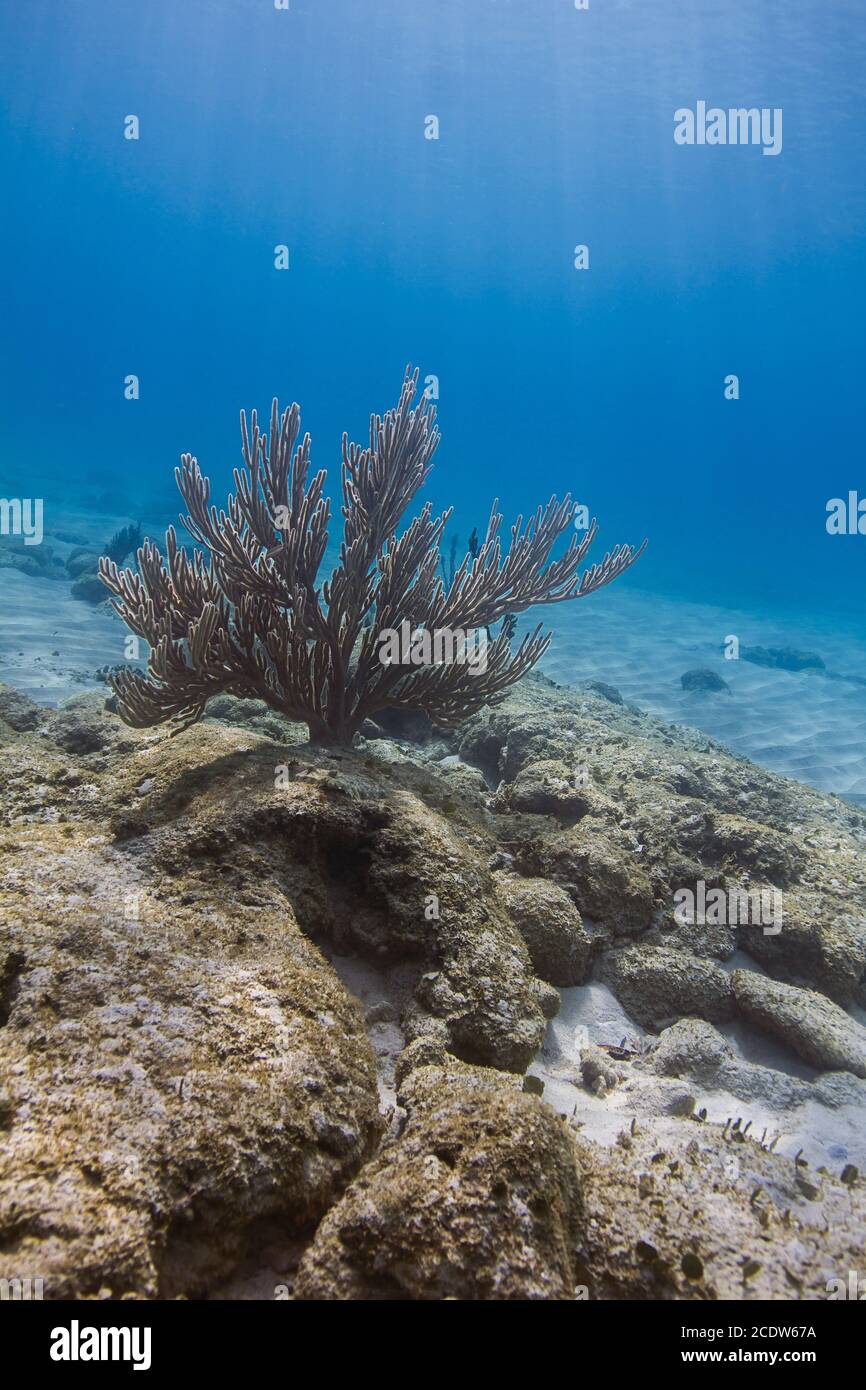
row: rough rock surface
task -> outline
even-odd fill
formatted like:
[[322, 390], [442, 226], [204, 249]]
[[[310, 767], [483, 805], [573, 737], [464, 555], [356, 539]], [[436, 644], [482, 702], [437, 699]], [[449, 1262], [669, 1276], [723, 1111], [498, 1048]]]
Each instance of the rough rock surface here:
[[255, 900], [212, 892], [195, 901], [185, 879], [161, 882], [142, 858], [121, 853], [90, 827], [66, 824], [20, 828], [0, 846], [2, 905], [0, 912], [0, 1091], [5, 1097], [0, 1148], [0, 1276], [39, 1275], [49, 1296], [197, 1293], [230, 1269], [262, 1222], [298, 1232], [316, 1222], [375, 1147], [380, 1128], [374, 1066], [359, 1012], [277, 893], [260, 890]]
[[73, 597], [95, 605], [105, 601], [106, 595], [105, 588], [99, 576], [94, 574], [83, 573], [72, 583], [71, 592]]
[[734, 1000], [729, 976], [714, 962], [672, 948], [635, 945], [611, 952], [603, 960], [602, 975], [626, 1010], [642, 1026], [656, 1029], [677, 1018], [692, 1015], [712, 1021], [726, 1021], [734, 1016]]
[[589, 813], [599, 796], [594, 790], [583, 786], [579, 771], [571, 772], [559, 761], [541, 760], [530, 764], [519, 771], [509, 789], [503, 803], [509, 810], [554, 815], [566, 824], [575, 822]]
[[[661, 1033], [657, 1043], [647, 1055], [635, 1063], [636, 1072], [668, 1078], [683, 1078], [699, 1093], [719, 1093], [776, 1117], [777, 1127], [772, 1132], [779, 1135], [781, 1126], [797, 1128], [799, 1114], [805, 1112], [824, 1116], [824, 1130], [830, 1126], [834, 1112], [847, 1111], [858, 1128], [862, 1126], [862, 1115], [866, 1113], [866, 1083], [848, 1071], [824, 1071], [812, 1076], [800, 1076], [739, 1057], [732, 1043], [710, 1024], [694, 1018], [683, 1018]], [[793, 1142], [789, 1146], [795, 1151], [800, 1146]], [[737, 1123], [732, 1114], [729, 1122]]]
[[[503, 705], [470, 720], [457, 735], [461, 755], [483, 769], [491, 786], [502, 784], [491, 806], [507, 819], [508, 848], [519, 873], [552, 879], [568, 892], [581, 914], [610, 935], [633, 936], [651, 930], [663, 933], [669, 946], [724, 958], [739, 944], [776, 977], [817, 989], [845, 1007], [857, 998], [866, 1005], [866, 818], [861, 810], [734, 757], [715, 741], [696, 731], [668, 726], [627, 707], [618, 707], [592, 694], [571, 691], [540, 679], [525, 681]], [[673, 917], [674, 893], [702, 882], [708, 887], [782, 891], [784, 927], [778, 935], [765, 934], [761, 924], [750, 921], [727, 926], [681, 927]], [[511, 789], [519, 775], [542, 762], [548, 783], [577, 784], [589, 803], [586, 813], [571, 825], [551, 813], [530, 814], [510, 807]]]
[[39, 706], [25, 695], [4, 683], [0, 683], [0, 720], [15, 731], [22, 732], [36, 728], [40, 721], [41, 713]]
[[707, 668], [693, 668], [681, 674], [681, 686], [684, 690], [694, 692], [730, 692], [730, 686], [714, 670]]
[[692, 1017], [682, 1019], [662, 1031], [651, 1057], [651, 1068], [660, 1074], [674, 1077], [687, 1076], [706, 1081], [716, 1076], [720, 1068], [733, 1060], [735, 1053], [733, 1045], [708, 1022]]
[[738, 1008], [752, 1022], [781, 1039], [799, 1055], [818, 1069], [849, 1071], [860, 1077], [866, 1077], [866, 1029], [842, 1009], [820, 994], [775, 981], [749, 971], [737, 970], [732, 974], [732, 984]]
[[66, 558], [65, 567], [71, 578], [75, 579], [86, 573], [97, 576], [100, 556], [99, 552], [81, 547], [75, 547]]
[[601, 923], [616, 937], [638, 934], [652, 923], [657, 907], [654, 885], [638, 858], [638, 850], [627, 831], [600, 818], [587, 816], [576, 826], [520, 844], [516, 860], [521, 872], [548, 878], [567, 890], [583, 916]]
[[320, 1227], [300, 1267], [294, 1296], [304, 1299], [568, 1299], [574, 1297], [574, 1252], [584, 1220], [572, 1145], [565, 1127], [549, 1108], [503, 1083], [499, 1073], [452, 1065], [423, 1065], [408, 1072], [397, 1097], [407, 1116], [404, 1129], [361, 1174]]
[[[857, 809], [735, 759], [703, 735], [666, 726], [593, 691], [568, 692], [538, 678], [446, 738], [427, 730], [417, 745], [381, 726], [347, 752], [311, 750], [299, 729], [230, 699], [182, 735], [126, 729], [96, 694], [51, 712], [0, 697], [0, 1277], [46, 1277], [48, 1295], [197, 1293], [217, 1290], [267, 1237], [306, 1251], [296, 1288], [306, 1296], [520, 1298], [628, 1297], [823, 1297], [828, 1278], [855, 1266], [865, 1237], [863, 1180], [806, 1170], [793, 1159], [800, 1113], [860, 1113], [865, 1085], [851, 1070], [798, 1075], [744, 1059], [708, 1020], [744, 1028], [755, 993], [793, 983], [822, 1046], [820, 1066], [857, 1063], [859, 1032], [844, 1008], [866, 997], [866, 817]], [[576, 980], [602, 992], [607, 979], [633, 1018], [663, 1035], [649, 1050], [584, 1048], [571, 1057], [575, 1100], [560, 1110], [520, 1088], [558, 1006], [557, 990]], [[373, 1054], [360, 1012], [335, 972], [347, 958], [402, 981], [400, 1011], [370, 1012], [368, 1030], [386, 1029], [392, 1058], [405, 1040], [394, 1111], [379, 1117]], [[698, 884], [783, 893], [784, 926], [772, 936], [755, 923], [678, 923], [673, 892]], [[791, 1114], [790, 1155], [701, 1117], [701, 1088], [766, 1101]], [[592, 1105], [623, 1116], [620, 1142], [596, 1143], [577, 1132]], [[741, 984], [719, 966], [739, 948], [773, 977]], [[791, 1048], [804, 1029], [794, 1009], [783, 1040]]]
[[620, 1069], [613, 1065], [606, 1053], [592, 1043], [588, 1043], [581, 1049], [580, 1065], [581, 1077], [586, 1086], [597, 1093], [605, 1092], [615, 1086], [623, 1078]]
[[799, 671], [811, 669], [823, 670], [825, 663], [819, 655], [790, 648], [765, 648], [761, 646], [743, 646], [740, 652], [740, 658], [762, 666], [793, 671]]
[[[353, 952], [383, 963], [414, 959], [422, 970], [411, 1023], [412, 1033], [442, 1035], [463, 1058], [522, 1072], [540, 1044], [545, 1023], [526, 946], [497, 901], [486, 862], [489, 843], [421, 799], [418, 788], [401, 786], [402, 765], [313, 752], [276, 763], [273, 745], [222, 758], [199, 741], [194, 754], [203, 759], [193, 808], [178, 801], [174, 772], [153, 758], [153, 788], [132, 810], [118, 815], [115, 832], [134, 841], [144, 836], [166, 870], [192, 859], [200, 875], [220, 874], [225, 881], [267, 880], [275, 883], [293, 907], [307, 934], [342, 953]], [[402, 780], [412, 782], [418, 771], [409, 763]], [[215, 727], [209, 738], [230, 739]]]
[[741, 1135], [683, 1117], [681, 1141], [660, 1144], [651, 1125], [641, 1124], [623, 1131], [619, 1143], [606, 1150], [578, 1141], [578, 1168], [586, 1217], [577, 1254], [576, 1278], [592, 1298], [641, 1299], [761, 1300], [826, 1299], [828, 1280], [860, 1265], [866, 1229], [866, 1209], [861, 1192], [834, 1178], [805, 1169]]
[[406, 1110], [405, 1128], [356, 1179], [319, 1228], [300, 1265], [293, 1295], [301, 1299], [568, 1299], [583, 1298], [778, 1299], [826, 1297], [826, 1281], [856, 1263], [858, 1246], [866, 1234], [866, 1209], [859, 1191], [827, 1175], [812, 1174], [747, 1138], [683, 1118], [681, 1139], [660, 1147], [650, 1126], [632, 1125], [612, 1149], [599, 1150], [532, 1096], [517, 1094], [501, 1074], [447, 1063], [428, 1054], [403, 1059], [400, 1099]]
[[592, 947], [592, 940], [584, 928], [580, 916], [566, 892], [557, 885], [542, 879], [526, 879], [500, 872], [495, 875], [497, 890], [529, 951], [533, 967], [540, 978], [556, 986], [566, 987], [583, 983], [589, 972]]

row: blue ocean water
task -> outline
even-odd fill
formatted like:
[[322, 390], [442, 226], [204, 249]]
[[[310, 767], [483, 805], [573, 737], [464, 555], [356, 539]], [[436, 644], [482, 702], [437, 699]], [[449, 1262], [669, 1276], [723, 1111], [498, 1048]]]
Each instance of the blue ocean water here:
[[[658, 6], [618, 0], [390, 0], [171, 0], [31, 0], [0, 12], [2, 155], [7, 204], [0, 229], [4, 303], [0, 398], [3, 497], [44, 497], [46, 533], [93, 534], [141, 518], [152, 531], [177, 515], [172, 471], [183, 449], [196, 453], [220, 496], [239, 460], [238, 409], [299, 400], [317, 464], [337, 478], [341, 431], [363, 440], [369, 413], [395, 401], [406, 361], [437, 379], [442, 443], [427, 493], [436, 507], [455, 506], [453, 529], [464, 540], [498, 495], [507, 518], [567, 489], [600, 518], [599, 549], [649, 536], [649, 549], [633, 572], [587, 602], [587, 642], [577, 605], [541, 613], [557, 632], [547, 666], [560, 679], [609, 678], [663, 716], [700, 724], [774, 766], [836, 791], [866, 791], [866, 691], [854, 683], [763, 671], [759, 693], [739, 674], [733, 704], [682, 701], [677, 678], [687, 665], [719, 664], [725, 635], [818, 650], [834, 673], [866, 678], [866, 534], [827, 534], [829, 499], [866, 498], [864, 463], [866, 27], [858, 0], [666, 1]], [[63, 683], [34, 676], [35, 658], [72, 642], [56, 601], [24, 602], [45, 582], [3, 569], [6, 675], [48, 699]], [[676, 112], [699, 106], [780, 111], [781, 147], [676, 143]], [[275, 269], [275, 247], [288, 248], [289, 269]], [[103, 619], [79, 604], [81, 627]], [[128, 377], [138, 378], [139, 398], [125, 398]], [[37, 633], [40, 611], [56, 626]]]

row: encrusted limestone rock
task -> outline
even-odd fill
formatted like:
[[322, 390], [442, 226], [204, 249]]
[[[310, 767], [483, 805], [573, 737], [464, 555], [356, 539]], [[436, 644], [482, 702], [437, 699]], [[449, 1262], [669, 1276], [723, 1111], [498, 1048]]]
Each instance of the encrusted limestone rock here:
[[616, 1086], [622, 1078], [622, 1072], [611, 1061], [607, 1054], [600, 1048], [588, 1042], [582, 1047], [580, 1055], [580, 1071], [583, 1082], [589, 1089], [602, 1094]]
[[123, 736], [123, 731], [116, 718], [106, 713], [100, 697], [86, 694], [72, 697], [57, 711], [52, 713], [47, 723], [48, 738], [66, 752], [75, 755], [85, 755], [104, 751]]
[[322, 1223], [300, 1264], [293, 1297], [320, 1300], [441, 1299], [825, 1299], [828, 1280], [855, 1266], [866, 1232], [866, 1207], [861, 1186], [821, 1173], [806, 1182], [799, 1166], [748, 1138], [689, 1120], [692, 1097], [684, 1091], [667, 1096], [667, 1109], [680, 1115], [681, 1136], [660, 1142], [652, 1124], [642, 1121], [623, 1134], [624, 1143], [603, 1148], [578, 1136], [544, 1103], [495, 1072], [461, 1066], [416, 1042], [399, 1063], [404, 1126], [361, 1173]]
[[[733, 756], [719, 744], [697, 731], [671, 726], [587, 692], [570, 691], [538, 676], [522, 682], [496, 710], [483, 712], [463, 726], [454, 743], [492, 779], [505, 779], [493, 806], [503, 811], [503, 834], [516, 867], [524, 874], [552, 879], [567, 891], [583, 916], [613, 935], [632, 936], [662, 924], [669, 934], [668, 946], [725, 960], [739, 943], [775, 977], [818, 989], [845, 1007], [856, 997], [866, 1004], [866, 817], [861, 810]], [[782, 890], [783, 931], [767, 934], [761, 922], [674, 928], [674, 893], [703, 879], [707, 885], [754, 892]], [[554, 762], [573, 776], [578, 771], [587, 797], [587, 811], [575, 823], [508, 808], [517, 778], [530, 778], [532, 765]]]
[[[745, 1061], [710, 1024], [759, 1006], [816, 1065], [859, 1065], [860, 1035], [842, 1006], [862, 992], [866, 957], [866, 817], [857, 809], [737, 760], [701, 734], [668, 727], [598, 695], [531, 680], [456, 734], [413, 748], [408, 730], [346, 750], [314, 751], [258, 708], [241, 728], [234, 701], [185, 734], [129, 730], [93, 695], [54, 711], [25, 709], [20, 731], [0, 712], [0, 1038], [0, 1277], [47, 1277], [46, 1294], [210, 1292], [256, 1250], [263, 1231], [309, 1249], [297, 1287], [312, 1297], [551, 1297], [682, 1298], [825, 1297], [827, 1280], [856, 1265], [865, 1240], [862, 1187], [793, 1162], [800, 1117], [836, 1111], [856, 1122], [866, 1083], [850, 1070], [807, 1075]], [[572, 978], [609, 981], [634, 1018], [664, 1032], [652, 1051], [625, 1049], [621, 1083], [562, 1102], [566, 1080], [549, 1079], [541, 1099], [520, 1089], [559, 997], [540, 976]], [[388, 1144], [380, 1151], [374, 1064], [361, 1016], [327, 962], [327, 954], [404, 983], [386, 1026], [409, 1043], [396, 1068], [400, 1096], [387, 1115]], [[706, 885], [783, 891], [783, 931], [767, 935], [758, 924], [678, 924], [673, 917], [673, 892], [703, 879]], [[711, 1096], [723, 1093], [786, 1118], [783, 1155], [723, 1128]], [[586, 804], [537, 811], [515, 804], [514, 781], [541, 782], [563, 767]], [[580, 1136], [581, 1110], [623, 1114], [622, 1142], [605, 1149]], [[739, 989], [717, 965], [739, 947], [796, 990], [751, 976]], [[458, 747], [476, 765], [455, 764]]]
[[[454, 819], [455, 811], [472, 804], [470, 792], [451, 802], [449, 773], [351, 755], [329, 755], [302, 745], [290, 753], [248, 730], [208, 722], [172, 739], [167, 731], [143, 734], [125, 730], [115, 716], [83, 706], [53, 715], [49, 728], [68, 754], [67, 720], [73, 720], [74, 747], [80, 749], [79, 725], [102, 744], [98, 757], [81, 751], [77, 786], [68, 786], [69, 758], [53, 760], [53, 743], [43, 739], [38, 756], [26, 740], [8, 754], [17, 789], [9, 818], [107, 817], [114, 840], [135, 859], [146, 858], [158, 877], [186, 876], [190, 901], [208, 901], [221, 891], [239, 888], [249, 902], [261, 891], [279, 891], [290, 904], [303, 931], [329, 949], [357, 953], [378, 962], [416, 961], [426, 977], [416, 1000], [415, 1032], [443, 1028], [453, 1050], [467, 1060], [523, 1072], [540, 1045], [553, 1001], [538, 985], [526, 946], [496, 895], [488, 863], [495, 843], [477, 820], [467, 828]], [[451, 811], [435, 809], [437, 798], [451, 805]]]
[[720, 1067], [734, 1059], [735, 1052], [732, 1044], [710, 1023], [694, 1017], [684, 1017], [663, 1031], [648, 1061], [651, 1068], [660, 1075], [675, 1077], [687, 1076], [708, 1081], [716, 1076]]
[[39, 724], [42, 713], [39, 706], [22, 693], [4, 683], [0, 683], [0, 720], [18, 732], [35, 729]]
[[726, 1021], [734, 1016], [734, 1003], [729, 976], [714, 962], [674, 949], [640, 945], [634, 945], [606, 954], [602, 966], [603, 976], [627, 1012], [642, 1026], [658, 1029], [666, 1023], [691, 1014], [710, 1021]]
[[295, 1287], [296, 1299], [561, 1300], [575, 1297], [575, 1253], [584, 1216], [571, 1136], [553, 1111], [535, 1098], [503, 1084], [501, 1074], [453, 1064], [415, 1066], [404, 1078], [398, 1098], [408, 1113], [404, 1129], [362, 1173], [322, 1223], [301, 1263]]
[[277, 893], [260, 890], [257, 903], [215, 885], [194, 903], [185, 879], [162, 880], [141, 857], [116, 850], [90, 826], [27, 826], [0, 847], [0, 972], [2, 976], [0, 1090], [7, 1097], [0, 1139], [0, 1277], [42, 1277], [47, 1297], [198, 1294], [231, 1270], [262, 1224], [297, 1234], [319, 1219], [372, 1151], [380, 1132], [374, 1064], [359, 1011]]
[[544, 879], [524, 878], [500, 872], [495, 874], [498, 893], [529, 951], [533, 967], [541, 979], [560, 987], [573, 986], [584, 982], [588, 976], [591, 958], [592, 942], [582, 923], [581, 917], [567, 893], [557, 885]]
[[566, 823], [574, 823], [597, 807], [600, 800], [597, 790], [582, 783], [580, 771], [560, 760], [542, 760], [527, 765], [519, 771], [509, 789], [508, 803], [512, 810], [554, 816]]
[[866, 1077], [866, 1029], [841, 1008], [819, 993], [778, 982], [750, 971], [738, 970], [731, 975], [734, 995], [739, 1011], [754, 1024], [782, 1040], [807, 1062], [819, 1069], [848, 1071], [859, 1077]]
[[583, 916], [602, 923], [614, 934], [625, 936], [637, 933], [650, 925], [656, 906], [653, 883], [646, 873], [631, 838], [621, 830], [593, 817], [587, 817], [575, 826], [530, 842], [518, 850], [517, 862], [524, 871], [550, 879], [566, 890]]
[[591, 1299], [826, 1300], [829, 1280], [859, 1266], [866, 1233], [866, 1206], [861, 1185], [852, 1189], [837, 1176], [813, 1174], [807, 1183], [797, 1165], [751, 1140], [730, 1139], [718, 1128], [683, 1118], [681, 1141], [660, 1143], [651, 1125], [639, 1124], [623, 1144], [604, 1149], [577, 1139], [578, 1169], [585, 1217], [581, 1230], [576, 1275]]

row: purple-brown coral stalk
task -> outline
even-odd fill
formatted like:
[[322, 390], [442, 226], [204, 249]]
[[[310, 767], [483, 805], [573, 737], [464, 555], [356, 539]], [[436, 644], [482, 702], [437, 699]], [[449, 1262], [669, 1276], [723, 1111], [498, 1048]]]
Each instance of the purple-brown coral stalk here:
[[322, 470], [310, 477], [310, 437], [300, 437], [300, 412], [296, 403], [281, 414], [273, 402], [269, 433], [261, 432], [256, 413], [241, 416], [243, 467], [234, 473], [236, 491], [220, 511], [210, 503], [210, 484], [193, 456], [184, 454], [175, 475], [188, 510], [183, 525], [203, 548], [189, 557], [169, 527], [164, 556], [149, 540], [137, 551], [138, 571], [124, 570], [106, 556], [99, 570], [127, 627], [151, 644], [147, 673], [122, 671], [111, 678], [123, 719], [138, 728], [178, 719], [182, 728], [200, 719], [210, 698], [221, 693], [262, 700], [291, 720], [305, 721], [315, 742], [347, 745], [364, 722], [388, 706], [423, 710], [437, 726], [451, 726], [498, 699], [540, 659], [551, 641], [538, 625], [512, 652], [510, 623], [486, 647], [483, 668], [463, 660], [414, 664], [382, 660], [382, 637], [408, 623], [412, 631], [478, 632], [535, 604], [560, 602], [592, 593], [630, 568], [645, 547], [617, 546], [598, 564], [579, 570], [597, 530], [595, 519], [580, 540], [573, 534], [560, 558], [550, 559], [558, 540], [574, 523], [572, 498], [552, 499], [526, 522], [517, 518], [504, 554], [496, 502], [477, 555], [467, 555], [446, 587], [441, 578], [440, 543], [451, 509], [434, 519], [429, 502], [399, 535], [400, 522], [429, 475], [439, 438], [434, 408], [424, 395], [416, 405], [417, 372], [407, 371], [397, 407], [372, 418], [366, 447], [342, 439], [342, 537], [338, 566], [319, 588], [318, 575], [326, 551], [331, 508]]

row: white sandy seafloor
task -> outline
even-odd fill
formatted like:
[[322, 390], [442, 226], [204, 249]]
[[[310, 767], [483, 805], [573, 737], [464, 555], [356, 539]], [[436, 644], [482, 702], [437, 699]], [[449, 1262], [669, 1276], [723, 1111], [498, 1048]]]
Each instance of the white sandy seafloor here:
[[[71, 596], [72, 582], [61, 569], [61, 577], [34, 577], [16, 568], [0, 568], [0, 680], [20, 690], [39, 704], [54, 706], [83, 691], [106, 687], [95, 674], [100, 668], [125, 662], [127, 630], [108, 602], [92, 604]], [[100, 551], [114, 532], [135, 519], [129, 514], [96, 514], [69, 508], [54, 518], [54, 525], [66, 539], [60, 540], [47, 524], [43, 543], [62, 561], [80, 545]], [[160, 527], [144, 525], [144, 534], [161, 539]], [[24, 555], [35, 554], [37, 549], [18, 542], [15, 546]], [[133, 664], [144, 665], [147, 644], [141, 643], [141, 660]]]
[[[775, 1145], [775, 1151], [794, 1160], [799, 1153], [812, 1166], [838, 1172], [849, 1162], [866, 1169], [866, 1082], [847, 1074], [818, 1073], [781, 1044], [741, 1021], [718, 1026], [734, 1053], [721, 1081], [705, 1086], [691, 1078], [660, 1078], [632, 1062], [619, 1064], [623, 1080], [600, 1098], [584, 1086], [580, 1075], [581, 1050], [588, 1043], [640, 1050], [654, 1038], [630, 1018], [605, 984], [594, 981], [586, 985], [560, 989], [561, 1010], [548, 1026], [544, 1043], [528, 1072], [544, 1083], [543, 1099], [560, 1113], [573, 1118], [583, 1136], [608, 1147], [633, 1121], [651, 1123], [660, 1141], [682, 1137], [700, 1123], [724, 1126], [727, 1120], [751, 1126], [750, 1137]], [[402, 964], [383, 971], [346, 956], [329, 956], [332, 966], [362, 1007], [377, 1061], [381, 1110], [386, 1114], [395, 1103], [394, 1067], [405, 1042], [398, 1020], [417, 977], [417, 967]], [[740, 951], [723, 968], [765, 972]], [[748, 1146], [736, 1146], [731, 1161], [747, 1163]], [[693, 1114], [680, 1114], [682, 1098], [694, 1101]], [[862, 1023], [863, 1011], [850, 1010]], [[694, 1116], [706, 1109], [705, 1122]]]
[[[615, 584], [582, 601], [532, 611], [520, 621], [519, 633], [540, 619], [555, 635], [540, 668], [555, 681], [575, 686], [585, 679], [603, 680], [617, 687], [626, 701], [667, 722], [699, 728], [735, 752], [775, 772], [832, 793], [866, 797], [866, 685], [838, 676], [866, 678], [866, 640], [827, 623], [824, 627], [790, 618], [757, 615], [652, 595]], [[733, 634], [742, 646], [787, 647], [816, 654], [824, 660], [828, 675], [815, 671], [791, 672], [724, 658], [723, 643]], [[709, 668], [730, 685], [730, 693], [689, 692], [681, 688], [681, 674], [695, 668]]]
[[127, 628], [107, 604], [92, 605], [71, 597], [69, 584], [52, 579], [35, 578], [11, 568], [0, 571], [0, 681], [17, 688], [39, 704], [55, 706], [71, 696], [97, 687], [108, 693], [95, 674], [102, 667], [123, 663]]
[[[769, 1143], [776, 1139], [775, 1151], [793, 1159], [800, 1153], [812, 1166], [838, 1172], [850, 1161], [863, 1170], [866, 1157], [866, 1082], [844, 1075], [845, 1095], [822, 1083], [822, 1076], [781, 1045], [742, 1022], [717, 1027], [733, 1046], [734, 1058], [724, 1082], [704, 1086], [688, 1076], [678, 1081], [660, 1079], [627, 1063], [619, 1065], [624, 1080], [600, 1099], [584, 1087], [580, 1078], [580, 1048], [587, 1043], [633, 1047], [653, 1038], [632, 1021], [604, 983], [593, 983], [560, 991], [561, 1007], [557, 1017], [550, 1023], [542, 1050], [529, 1070], [544, 1082], [544, 1097], [557, 1111], [574, 1117], [584, 1135], [607, 1146], [633, 1121], [650, 1121], [660, 1139], [680, 1135], [699, 1122], [693, 1116], [704, 1109], [707, 1123], [725, 1126], [727, 1120], [751, 1124], [751, 1137]], [[692, 1117], [675, 1113], [682, 1096], [695, 1099]], [[740, 954], [724, 968], [758, 969], [750, 959]]]

